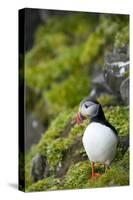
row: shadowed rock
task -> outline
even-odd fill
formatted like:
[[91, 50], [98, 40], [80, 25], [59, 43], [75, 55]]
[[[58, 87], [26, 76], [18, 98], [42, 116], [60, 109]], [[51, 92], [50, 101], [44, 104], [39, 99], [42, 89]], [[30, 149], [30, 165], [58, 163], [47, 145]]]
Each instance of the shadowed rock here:
[[129, 135], [125, 136], [119, 136], [119, 141], [118, 148], [120, 148], [123, 155], [128, 149], [129, 147]]
[[102, 94], [105, 93], [110, 93], [108, 94], [112, 93], [111, 89], [110, 88], [107, 84], [105, 80], [104, 75], [105, 74], [101, 73], [97, 75], [92, 79], [93, 88], [91, 92], [90, 93], [90, 97], [95, 98], [96, 98]]
[[128, 47], [124, 46], [126, 47], [115, 49], [114, 50], [114, 51], [105, 56], [105, 62], [104, 77], [106, 82], [112, 91], [112, 92], [118, 96], [120, 95], [120, 88], [122, 81], [126, 78], [125, 75], [128, 72], [129, 68], [129, 56]]
[[49, 174], [48, 162], [47, 161], [45, 157], [39, 154], [37, 154], [32, 160], [31, 168], [31, 172], [30, 174], [32, 182], [35, 182], [44, 178], [48, 176]]
[[122, 82], [120, 87], [120, 91], [122, 99], [126, 105], [129, 105], [129, 77], [127, 78], [123, 81]]

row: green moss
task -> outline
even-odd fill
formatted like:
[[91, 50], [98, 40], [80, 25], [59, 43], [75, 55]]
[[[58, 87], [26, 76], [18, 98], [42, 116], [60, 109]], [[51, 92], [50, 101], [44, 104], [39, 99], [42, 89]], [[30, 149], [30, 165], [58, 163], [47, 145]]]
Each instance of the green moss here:
[[[112, 43], [114, 43], [114, 39], [116, 36], [116, 40], [121, 37], [121, 42], [123, 42], [123, 44], [127, 44], [129, 35], [128, 35], [128, 18], [127, 21], [123, 19], [124, 22], [120, 22], [122, 21], [121, 18], [113, 16], [107, 16], [106, 14], [102, 14], [99, 18], [99, 20], [95, 32], [92, 32], [89, 36], [84, 43], [83, 50], [82, 52], [80, 62], [81, 60], [81, 64], [90, 64], [97, 58], [98, 60], [98, 57], [101, 53], [101, 51], [103, 55], [106, 51], [105, 44], [109, 49], [109, 45]], [[116, 34], [121, 29], [123, 30], [120, 36]], [[125, 33], [126, 33], [123, 37], [121, 36]], [[125, 23], [127, 26], [127, 27], [125, 27]], [[115, 23], [114, 21], [115, 19]]]
[[127, 152], [124, 156], [122, 160], [113, 163], [110, 169], [104, 173], [103, 166], [101, 165], [96, 165], [95, 171], [101, 174], [101, 176], [100, 176], [95, 179], [90, 179], [91, 175], [91, 166], [89, 162], [90, 161], [83, 161], [71, 166], [70, 167], [65, 176], [61, 181], [61, 179], [57, 179], [53, 177], [46, 178], [31, 185], [27, 190], [28, 191], [39, 191], [63, 189], [73, 189], [92, 188], [103, 187], [118, 186], [122, 186], [129, 185], [129, 152]]
[[68, 138], [59, 138], [53, 141], [52, 142], [47, 148], [47, 159], [50, 166], [50, 170], [52, 171], [53, 169], [53, 172], [62, 160], [63, 156], [63, 154], [69, 147], [71, 143], [71, 140]]
[[78, 72], [84, 72], [84, 68], [81, 68], [79, 65], [79, 56], [82, 49], [82, 45], [77, 45], [79, 46], [74, 46], [70, 48], [67, 48], [63, 50], [63, 55], [61, 51], [60, 55], [53, 58], [46, 62], [44, 59], [44, 61], [39, 63], [36, 67], [34, 64], [31, 68], [27, 61], [27, 66], [25, 75], [27, 86], [28, 84], [31, 88], [41, 91], [39, 90], [45, 89], [45, 90], [50, 88], [52, 84], [53, 84], [56, 82], [60, 82], [64, 80], [69, 77], [70, 74], [74, 74]]
[[[99, 66], [99, 60], [102, 67], [103, 63], [103, 56], [114, 42], [122, 36], [117, 36], [122, 30], [126, 32], [126, 28], [128, 24], [128, 17], [108, 15], [103, 14], [98, 16], [91, 15], [87, 13], [78, 13], [72, 14], [61, 17], [57, 16], [51, 17], [46, 24], [42, 24], [38, 29], [35, 35], [35, 42], [33, 48], [25, 55], [25, 67], [26, 65], [25, 75], [26, 85], [34, 90], [34, 94], [41, 94], [40, 100], [38, 100], [34, 106], [34, 109], [36, 114], [44, 124], [50, 123], [50, 120], [61, 111], [77, 105], [84, 96], [88, 95], [90, 88], [91, 73], [94, 65]], [[41, 114], [40, 110], [43, 110], [44, 115]], [[121, 39], [124, 44], [126, 39]]]
[[35, 183], [28, 187], [29, 188], [25, 191], [29, 192], [29, 191], [31, 192], [34, 191], [32, 192], [37, 191], [44, 191], [53, 190], [57, 190], [58, 188], [58, 184], [59, 186], [60, 180], [58, 179], [54, 179], [53, 177], [50, 177], [43, 179], [39, 181], [36, 183]]
[[[75, 164], [70, 165], [68, 170], [64, 177], [59, 180], [55, 178], [56, 169], [59, 164], [62, 164], [64, 154], [69, 150], [77, 137], [82, 137], [83, 134], [86, 127], [89, 122], [88, 120], [85, 120], [80, 126], [76, 125], [72, 126], [64, 136], [62, 135], [67, 128], [69, 123], [74, 117], [76, 113], [70, 110], [60, 114], [51, 124], [51, 125], [47, 131], [42, 137], [37, 147], [36, 152], [46, 156], [50, 166], [50, 170], [53, 176], [44, 179], [36, 183], [31, 185], [28, 189], [28, 191], [52, 190], [61, 189], [75, 189], [97, 187], [114, 186], [125, 185], [129, 185], [129, 151], [124, 156], [118, 151], [116, 158], [113, 162], [110, 169], [105, 173], [103, 173], [103, 165], [96, 165], [96, 171], [102, 174], [100, 177], [93, 181], [88, 178], [91, 176], [91, 166], [88, 160], [79, 162]], [[128, 135], [128, 108], [123, 106], [114, 106], [106, 108], [105, 106], [104, 111], [106, 116], [110, 123], [115, 126], [117, 130], [119, 135]], [[79, 149], [75, 149], [74, 155], [70, 156], [84, 155], [85, 153], [83, 147]], [[29, 165], [27, 171], [27, 178], [28, 176]], [[29, 181], [27, 185], [31, 184]], [[77, 110], [77, 108], [74, 109]]]
[[64, 188], [62, 189], [78, 189], [85, 188], [86, 185], [88, 181], [89, 176], [91, 173], [91, 167], [88, 162], [89, 161], [83, 161], [85, 162], [80, 162], [70, 167], [67, 173], [64, 178]]
[[99, 35], [100, 34], [96, 32], [95, 34], [93, 33], [90, 35], [84, 44], [83, 53], [82, 51], [81, 58], [81, 64], [86, 65], [84, 64], [89, 64], [87, 65], [91, 64], [92, 60], [93, 62], [95, 58], [96, 60], [96, 56], [98, 56], [100, 51], [102, 47], [105, 42], [104, 38]]
[[30, 177], [31, 162], [32, 159], [35, 155], [37, 151], [37, 146], [33, 145], [30, 150], [29, 152], [26, 152], [25, 157], [25, 165], [26, 163], [25, 168], [25, 185], [26, 183], [25, 187], [28, 188], [28, 186], [32, 184]]
[[47, 24], [41, 25], [38, 29], [35, 35], [35, 45], [33, 49], [28, 53], [26, 57], [26, 61], [28, 65], [33, 66], [37, 65], [43, 61], [44, 61], [44, 55], [45, 57], [45, 61], [52, 59], [62, 53], [66, 47], [72, 47], [70, 46], [74, 44], [79, 44], [85, 39], [88, 34], [88, 33], [92, 31], [96, 23], [96, 19], [97, 18], [89, 16], [86, 12], [86, 14], [72, 14], [61, 18], [57, 16], [51, 17]]
[[75, 165], [70, 167], [64, 179], [64, 188], [67, 189], [71, 189], [90, 188], [99, 187], [116, 186], [129, 185], [129, 152], [128, 152], [124, 155], [123, 159], [118, 162], [114, 162], [109, 170], [104, 173], [103, 168], [103, 166], [96, 166], [95, 171], [101, 173], [101, 176], [93, 180], [94, 179], [90, 179], [91, 175], [91, 165], [86, 161], [80, 162]]
[[[49, 108], [49, 112], [51, 113], [53, 112], [58, 113], [66, 108], [72, 108], [78, 104], [83, 98], [83, 97], [87, 95], [89, 89], [88, 85], [89, 81], [87, 76], [84, 73], [84, 77], [81, 77], [80, 73], [79, 75], [78, 73], [76, 77], [72, 75], [71, 74], [70, 78], [63, 82], [59, 84], [53, 84], [53, 85], [50, 91], [46, 92], [44, 92], [44, 97], [46, 100]], [[59, 95], [59, 96], [57, 95], [58, 93]]]
[[60, 114], [51, 124], [49, 128], [42, 137], [38, 145], [38, 147], [43, 154], [43, 151], [45, 155], [46, 151], [45, 153], [45, 147], [47, 147], [47, 142], [50, 142], [56, 138], [58, 138], [61, 134], [65, 128], [65, 127], [67, 123], [71, 118], [69, 111], [67, 111], [65, 112]]
[[107, 94], [103, 94], [101, 95], [97, 98], [97, 99], [99, 103], [103, 106], [113, 105], [117, 105], [118, 103], [116, 97], [112, 95]]
[[121, 30], [117, 33], [115, 37], [115, 41], [114, 46], [117, 48], [123, 47], [129, 43], [129, 26], [125, 26], [121, 29], [123, 30]]
[[114, 186], [118, 186], [129, 185], [129, 153], [127, 152], [123, 158], [123, 159], [118, 162], [114, 162], [109, 170], [100, 177], [96, 180], [98, 181], [93, 181], [88, 184], [89, 187], [101, 187]]
[[69, 112], [71, 111], [66, 111], [68, 112], [61, 113], [51, 124], [49, 128], [46, 132], [42, 137], [38, 145], [38, 152], [43, 155], [46, 156], [49, 162], [51, 169], [57, 165], [60, 161], [61, 160], [62, 152], [63, 151], [67, 148], [67, 141], [69, 144], [69, 139], [68, 141], [64, 139], [64, 140], [61, 138], [59, 138], [63, 132], [67, 124], [72, 119], [73, 115], [74, 114]]
[[91, 188], [99, 187], [116, 186], [129, 185], [129, 154], [128, 152], [124, 155], [123, 159], [118, 162], [114, 162], [111, 167], [108, 171], [104, 173], [103, 168], [103, 166], [99, 166], [97, 165], [95, 170], [101, 174], [101, 176], [93, 180], [94, 179], [90, 179], [91, 175], [91, 166], [88, 161], [86, 161], [80, 162], [75, 165], [70, 167], [64, 179], [64, 188], [67, 189], [72, 189]]
[[71, 166], [63, 179], [64, 180], [58, 179], [56, 179], [53, 177], [46, 178], [33, 184], [29, 187], [27, 191], [39, 191], [63, 189], [73, 189], [92, 188], [103, 187], [118, 186], [122, 186], [129, 185], [129, 154], [128, 152], [124, 155], [123, 159], [118, 162], [114, 162], [109, 170], [104, 173], [103, 168], [103, 166], [96, 165], [95, 171], [100, 173], [102, 175], [94, 179], [90, 179], [91, 175], [91, 166], [89, 162], [90, 161], [83, 161]]
[[61, 162], [63, 157], [63, 153], [70, 147], [76, 137], [82, 135], [83, 133], [84, 125], [80, 126], [80, 129], [77, 124], [74, 129], [70, 127], [67, 137], [63, 137], [61, 136], [67, 127], [67, 123], [68, 125], [72, 119], [73, 120], [75, 114], [69, 110], [68, 112], [61, 113], [52, 123], [48, 130], [42, 137], [38, 145], [38, 152], [43, 155], [47, 157], [48, 162], [50, 166], [51, 171], [55, 171], [57, 166]]
[[[60, 162], [61, 162], [63, 157], [63, 153], [71, 146], [74, 141], [76, 137], [82, 136], [84, 131], [86, 127], [89, 122], [87, 120], [83, 122], [80, 126], [76, 125], [70, 129], [67, 135], [67, 137], [62, 137], [61, 135], [67, 126], [67, 125], [71, 119], [72, 120], [75, 114], [69, 110], [68, 112], [61, 113], [51, 125], [48, 130], [42, 137], [38, 145], [38, 151], [45, 156], [46, 156], [50, 165], [51, 169], [55, 169], [59, 163]], [[119, 135], [127, 135], [128, 133], [128, 109], [127, 107], [123, 107], [115, 106], [116, 107], [107, 108], [103, 109], [105, 110], [105, 114], [110, 123], [115, 126], [117, 130]]]
[[[45, 34], [44, 34], [43, 38], [39, 38], [35, 44], [34, 48], [29, 52], [27, 53], [26, 58], [26, 64], [27, 64], [32, 67], [33, 66], [40, 64], [44, 62], [44, 56], [45, 58], [45, 62], [50, 60], [51, 59], [52, 59], [58, 55], [61, 49], [65, 47], [65, 45], [67, 46], [68, 41], [68, 37], [66, 37], [63, 33], [59, 32], [58, 33], [50, 34], [49, 33]], [[55, 47], [57, 48], [54, 48]]]
[[105, 113], [106, 117], [111, 124], [115, 127], [118, 132], [119, 135], [127, 135], [129, 131], [129, 108], [125, 106], [117, 106], [108, 108], [103, 109], [105, 110]]
[[[87, 32], [92, 31], [95, 26], [97, 22], [97, 18], [95, 16], [91, 16], [87, 14], [89, 13], [76, 13], [70, 14], [69, 12], [69, 15], [66, 15], [61, 18], [62, 17], [58, 16], [51, 17], [47, 23], [47, 26], [43, 26], [43, 25], [39, 28], [36, 34], [36, 39], [37, 43], [40, 39], [39, 38], [43, 39], [45, 34], [46, 33], [53, 34], [60, 31], [65, 34], [69, 35], [70, 41], [71, 43], [73, 39], [77, 41], [78, 40], [80, 40], [85, 37], [86, 33]], [[58, 20], [58, 24], [57, 22]]]

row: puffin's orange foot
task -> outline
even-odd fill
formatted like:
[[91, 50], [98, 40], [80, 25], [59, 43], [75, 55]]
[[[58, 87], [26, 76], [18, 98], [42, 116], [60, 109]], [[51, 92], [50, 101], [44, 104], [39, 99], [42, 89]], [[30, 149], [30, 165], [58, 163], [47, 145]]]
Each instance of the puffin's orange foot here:
[[90, 178], [90, 179], [94, 179], [100, 176], [102, 174], [98, 173], [94, 173]]

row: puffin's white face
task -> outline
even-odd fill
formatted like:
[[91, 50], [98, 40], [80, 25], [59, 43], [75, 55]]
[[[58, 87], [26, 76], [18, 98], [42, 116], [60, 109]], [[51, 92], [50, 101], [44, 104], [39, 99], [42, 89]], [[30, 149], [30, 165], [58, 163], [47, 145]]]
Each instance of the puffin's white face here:
[[88, 100], [87, 102], [87, 100], [80, 103], [79, 111], [81, 114], [82, 115], [85, 117], [91, 117], [89, 118], [97, 116], [97, 113], [98, 115], [100, 105], [91, 101]]
[[91, 118], [95, 117], [99, 115], [101, 105], [95, 100], [86, 99], [84, 100], [80, 103], [79, 110], [79, 111], [76, 116], [76, 121], [79, 125], [85, 118]]

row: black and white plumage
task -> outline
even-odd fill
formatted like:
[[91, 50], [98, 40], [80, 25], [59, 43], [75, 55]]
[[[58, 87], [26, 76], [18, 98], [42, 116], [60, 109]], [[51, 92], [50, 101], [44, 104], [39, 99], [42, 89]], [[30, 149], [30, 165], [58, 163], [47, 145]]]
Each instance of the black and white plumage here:
[[87, 117], [90, 118], [90, 123], [85, 130], [82, 141], [83, 141], [83, 145], [85, 149], [87, 155], [92, 164], [92, 176], [95, 176], [94, 169], [94, 163], [99, 162], [107, 166], [109, 166], [112, 161], [115, 157], [118, 140], [117, 133], [116, 129], [106, 120], [104, 113], [100, 104], [95, 100], [89, 99], [85, 99], [80, 103], [79, 112], [77, 116], [77, 123], [80, 123], [83, 119]]

